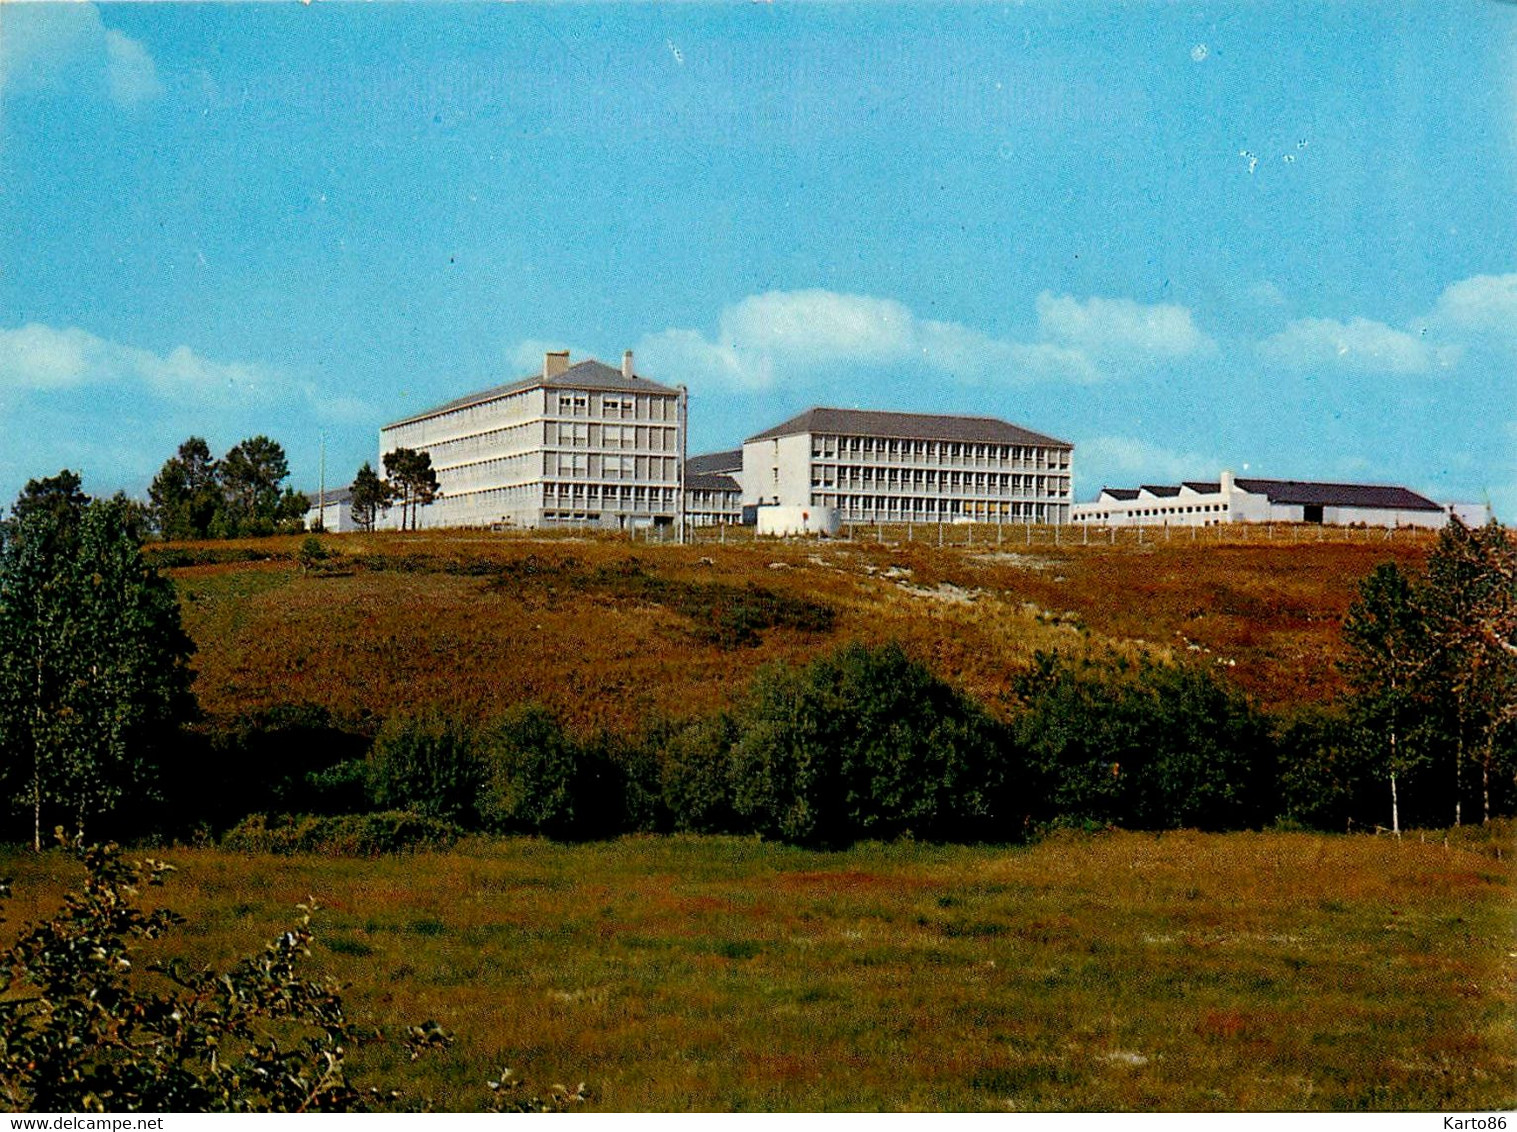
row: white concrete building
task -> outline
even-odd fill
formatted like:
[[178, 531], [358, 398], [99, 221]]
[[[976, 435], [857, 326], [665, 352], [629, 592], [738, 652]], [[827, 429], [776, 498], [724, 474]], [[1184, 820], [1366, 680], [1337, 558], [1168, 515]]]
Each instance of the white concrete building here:
[[1177, 485], [1146, 485], [1136, 488], [1103, 488], [1096, 501], [1073, 506], [1072, 522], [1102, 526], [1208, 526], [1226, 523], [1290, 522], [1353, 526], [1441, 528], [1448, 520], [1447, 508], [1400, 486], [1328, 483], [1235, 477], [1230, 471], [1223, 471], [1216, 482], [1185, 481]]
[[347, 487], [327, 490], [324, 495], [315, 492], [311, 497], [311, 504], [306, 513], [307, 529], [315, 530], [319, 526], [321, 530], [330, 533], [344, 533], [359, 530], [358, 524], [354, 521], [351, 511], [351, 489]]
[[[380, 433], [380, 472], [385, 454], [402, 447], [430, 453], [439, 484], [440, 498], [418, 512], [419, 527], [524, 527], [590, 526], [619, 529], [674, 523], [678, 516], [684, 429], [684, 392], [635, 375], [632, 352], [625, 353], [620, 371], [591, 359], [570, 366], [568, 351], [546, 353], [542, 373], [454, 400], [384, 426]], [[392, 527], [400, 523], [398, 505], [381, 524]]]
[[738, 524], [741, 520], [741, 487], [738, 480], [742, 467], [742, 453], [741, 449], [689, 457], [685, 466], [685, 507], [687, 523], [696, 527]]
[[744, 443], [741, 481], [743, 504], [801, 509], [809, 526], [825, 522], [825, 512], [836, 511], [835, 522], [1026, 522], [1059, 524], [1069, 522], [1073, 445], [994, 418], [870, 411], [817, 407], [750, 438]]

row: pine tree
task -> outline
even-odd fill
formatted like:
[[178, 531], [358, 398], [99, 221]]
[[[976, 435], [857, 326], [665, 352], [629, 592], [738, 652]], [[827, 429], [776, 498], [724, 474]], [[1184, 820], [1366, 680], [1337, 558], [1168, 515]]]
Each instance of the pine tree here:
[[350, 504], [352, 520], [363, 530], [372, 532], [379, 517], [388, 511], [390, 504], [395, 500], [395, 491], [388, 482], [380, 478], [369, 463], [365, 462], [359, 470], [351, 487], [351, 499]]

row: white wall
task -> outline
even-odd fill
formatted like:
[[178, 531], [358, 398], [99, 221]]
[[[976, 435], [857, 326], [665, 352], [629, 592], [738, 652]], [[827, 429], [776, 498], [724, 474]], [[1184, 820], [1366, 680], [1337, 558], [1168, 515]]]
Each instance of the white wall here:
[[744, 504], [769, 503], [777, 499], [780, 505], [801, 507], [809, 505], [811, 493], [811, 437], [809, 432], [790, 436], [747, 442], [743, 450], [743, 471], [741, 477]]
[[757, 508], [757, 531], [758, 535], [781, 536], [821, 534], [834, 535], [838, 532], [840, 524], [837, 509], [806, 506], [762, 505]]

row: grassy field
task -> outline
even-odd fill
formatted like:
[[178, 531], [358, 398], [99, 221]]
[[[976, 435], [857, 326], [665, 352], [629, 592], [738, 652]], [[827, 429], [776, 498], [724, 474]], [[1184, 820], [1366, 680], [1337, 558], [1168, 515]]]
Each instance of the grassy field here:
[[[388, 1027], [433, 1017], [459, 1034], [455, 1048], [411, 1066], [370, 1045], [356, 1051], [361, 1070], [452, 1110], [482, 1106], [485, 1080], [505, 1064], [537, 1083], [589, 1081], [600, 1110], [855, 1109], [1005, 1110], [1508, 1109], [1517, 1104], [1517, 929], [1514, 920], [1511, 825], [1445, 840], [1275, 833], [1065, 836], [1022, 849], [874, 845], [821, 854], [740, 839], [640, 838], [574, 847], [524, 840], [473, 841], [454, 853], [372, 861], [240, 857], [211, 850], [169, 850], [181, 872], [153, 896], [191, 921], [158, 947], [218, 964], [260, 946], [311, 893], [321, 902], [314, 965], [343, 979], [353, 1013]], [[55, 855], [0, 858], [17, 882], [8, 928], [50, 908], [70, 867]]]
[[[346, 713], [378, 714], [436, 705], [467, 716], [488, 717], [517, 702], [536, 699], [578, 728], [636, 726], [652, 718], [687, 715], [727, 705], [757, 667], [770, 660], [804, 660], [846, 641], [900, 640], [938, 673], [996, 708], [1035, 649], [1108, 646], [1193, 656], [1216, 664], [1267, 708], [1323, 699], [1338, 688], [1339, 624], [1360, 579], [1380, 561], [1421, 562], [1430, 540], [1400, 532], [1393, 542], [1368, 532], [1278, 531], [1268, 542], [1261, 532], [1134, 544], [1053, 544], [1047, 529], [1031, 547], [1019, 543], [1017, 528], [998, 547], [982, 530], [979, 544], [939, 547], [928, 541], [772, 542], [661, 546], [610, 539], [543, 539], [464, 533], [327, 537], [342, 558], [324, 572], [301, 573], [293, 560], [296, 539], [170, 548], [181, 554], [239, 551], [271, 555], [268, 561], [182, 566], [171, 571], [182, 592], [186, 626], [199, 646], [197, 696], [212, 716], [303, 699]], [[728, 647], [708, 635], [700, 601], [714, 590], [756, 587], [775, 597], [822, 603], [836, 614], [825, 631], [781, 625], [760, 632], [755, 646]]]
[[[317, 963], [347, 982], [353, 1012], [388, 1027], [434, 1017], [460, 1035], [451, 1052], [410, 1066], [373, 1044], [355, 1051], [358, 1067], [456, 1110], [482, 1106], [485, 1079], [509, 1064], [536, 1083], [588, 1081], [602, 1109], [1485, 1109], [1517, 1106], [1517, 946], [1510, 825], [1401, 839], [1274, 833], [1065, 836], [1017, 849], [889, 844], [823, 854], [741, 839], [639, 838], [570, 847], [529, 840], [471, 841], [451, 853], [379, 860], [242, 857], [206, 848], [167, 851], [182, 870], [161, 898], [191, 919], [165, 946], [218, 964], [258, 947], [309, 894], [319, 899]], [[805, 660], [850, 641], [892, 640], [997, 711], [1035, 649], [1150, 651], [1211, 663], [1268, 709], [1326, 700], [1339, 688], [1340, 623], [1361, 578], [1382, 560], [1418, 566], [1431, 546], [1427, 536], [1280, 529], [1090, 544], [1015, 531], [939, 548], [931, 531], [805, 543], [734, 541], [680, 547], [591, 538], [422, 533], [327, 537], [336, 559], [301, 571], [294, 538], [162, 548], [197, 646], [198, 696], [211, 718], [301, 700], [360, 716], [436, 706], [478, 720], [535, 699], [577, 729], [624, 728], [727, 706], [764, 662]], [[18, 882], [11, 927], [55, 902], [68, 869], [56, 856], [0, 858]]]

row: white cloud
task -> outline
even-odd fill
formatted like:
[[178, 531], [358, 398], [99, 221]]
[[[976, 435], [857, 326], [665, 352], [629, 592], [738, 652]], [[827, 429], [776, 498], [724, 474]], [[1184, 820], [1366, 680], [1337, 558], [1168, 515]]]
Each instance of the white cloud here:
[[1423, 374], [1438, 366], [1451, 365], [1457, 354], [1456, 348], [1432, 346], [1421, 337], [1373, 320], [1357, 317], [1345, 322], [1323, 318], [1304, 318], [1291, 322], [1281, 331], [1258, 344], [1258, 351], [1265, 359], [1288, 368], [1299, 370], [1334, 367], [1361, 373]]
[[1455, 283], [1446, 288], [1438, 300], [1432, 317], [1436, 323], [1462, 329], [1517, 337], [1517, 273], [1501, 275], [1479, 275]]
[[99, 339], [77, 328], [58, 330], [40, 324], [29, 324], [14, 330], [0, 329], [0, 384], [8, 391], [19, 389], [44, 389], [64, 387], [83, 381], [94, 366]]
[[1036, 300], [1039, 324], [1044, 336], [1070, 345], [1094, 357], [1157, 362], [1216, 352], [1215, 343], [1195, 326], [1188, 308], [1174, 304], [1142, 305], [1130, 299], [1091, 297], [1083, 302], [1071, 296], [1056, 296], [1044, 291]]
[[1272, 281], [1266, 279], [1255, 284], [1247, 290], [1248, 297], [1258, 306], [1262, 308], [1280, 308], [1286, 306], [1288, 301], [1286, 295], [1278, 285]]
[[747, 297], [721, 310], [714, 337], [689, 328], [672, 328], [644, 337], [636, 349], [651, 370], [667, 379], [755, 390], [770, 389], [789, 382], [815, 382], [844, 369], [889, 368], [906, 375], [919, 372], [972, 384], [1049, 382], [1090, 383], [1126, 366], [1214, 352], [1215, 344], [1195, 327], [1186, 308], [1172, 305], [1145, 306], [1129, 300], [1040, 296], [1037, 303], [1040, 333], [1031, 341], [997, 338], [961, 323], [921, 318], [897, 300], [816, 289], [768, 292]]
[[1223, 463], [1215, 457], [1165, 448], [1144, 440], [1124, 436], [1107, 435], [1078, 440], [1075, 467], [1082, 484], [1091, 486], [1083, 493], [1093, 496], [1099, 485], [1118, 487], [1136, 486], [1142, 483], [1176, 483], [1182, 480], [1208, 480], [1216, 476]]
[[108, 387], [114, 391], [129, 389], [144, 397], [162, 401], [178, 408], [221, 408], [297, 402], [307, 408], [330, 405], [338, 415], [346, 415], [352, 407], [324, 400], [314, 386], [299, 384], [263, 366], [211, 360], [182, 345], [162, 354], [105, 339], [77, 327], [56, 328], [41, 324], [30, 324], [14, 329], [0, 328], [0, 388], [10, 395], [45, 394], [71, 388]]
[[106, 71], [109, 91], [113, 100], [123, 106], [136, 106], [159, 97], [164, 92], [153, 59], [142, 44], [111, 28], [104, 33], [107, 58]]
[[53, 94], [89, 88], [102, 89], [118, 106], [135, 107], [159, 97], [164, 91], [151, 55], [142, 43], [104, 25], [98, 6], [88, 3], [8, 3], [0, 23], [0, 93], [13, 94], [30, 92]]
[[913, 354], [917, 320], [905, 306], [896, 301], [815, 289], [786, 292], [774, 291], [746, 298], [721, 312], [718, 341], [735, 347], [803, 358], [816, 364], [834, 361], [891, 362]]

